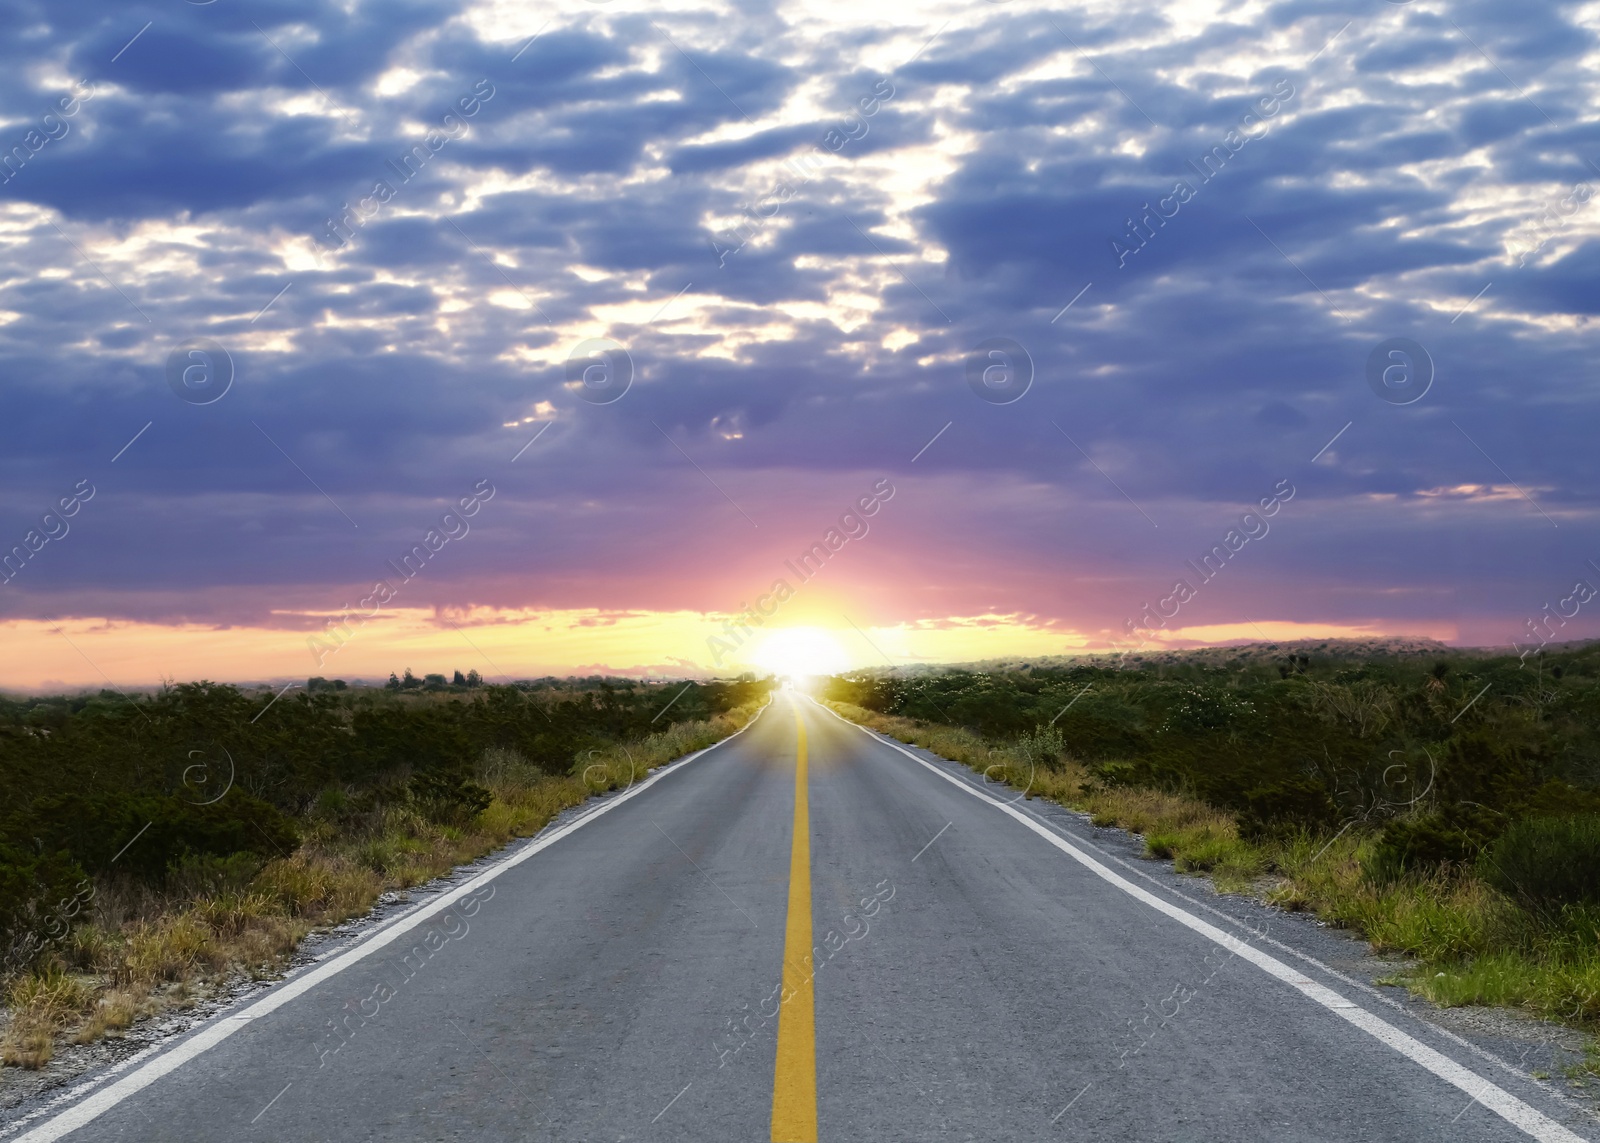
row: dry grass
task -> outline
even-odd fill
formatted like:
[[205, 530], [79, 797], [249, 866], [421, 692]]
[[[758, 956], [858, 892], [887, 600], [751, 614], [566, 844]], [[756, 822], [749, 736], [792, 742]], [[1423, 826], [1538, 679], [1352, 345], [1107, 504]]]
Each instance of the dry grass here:
[[0, 1063], [28, 1068], [42, 1068], [53, 1056], [55, 1038], [90, 1001], [94, 991], [92, 983], [53, 966], [45, 972], [21, 977], [7, 991], [6, 1000], [11, 1012], [11, 1020], [0, 1043]]
[[90, 1043], [111, 1033], [123, 1031], [132, 1025], [135, 1019], [146, 1012], [150, 991], [145, 988], [114, 988], [101, 992], [85, 1016], [75, 1038], [78, 1043]]
[[556, 815], [598, 793], [626, 787], [662, 764], [718, 741], [746, 725], [761, 708], [751, 704], [704, 722], [680, 723], [645, 739], [590, 756], [576, 776], [549, 776], [510, 751], [488, 751], [478, 764], [478, 777], [495, 796], [488, 808], [464, 826], [431, 822], [406, 807], [390, 806], [347, 835], [326, 820], [313, 821], [299, 850], [268, 862], [243, 884], [230, 886], [198, 876], [175, 877], [166, 894], [125, 883], [97, 885], [90, 918], [31, 972], [13, 982], [4, 996], [11, 1017], [0, 1043], [0, 1063], [28, 1068], [42, 1068], [52, 1057], [57, 1039], [69, 1033], [81, 1044], [122, 1032], [138, 1019], [179, 1003], [241, 971], [261, 979], [279, 971], [307, 933], [367, 913], [383, 893], [421, 884], [545, 827]]
[[1085, 768], [1069, 758], [1053, 769], [1034, 763], [1013, 749], [997, 748], [971, 731], [874, 713], [849, 704], [829, 702], [825, 704], [847, 718], [905, 742], [912, 743], [984, 773], [990, 779], [1024, 790], [1026, 797], [1041, 797], [1089, 813], [1095, 825], [1119, 826], [1144, 836], [1149, 855], [1172, 859], [1180, 871], [1210, 872], [1225, 890], [1243, 891], [1269, 867], [1264, 853], [1240, 840], [1234, 818], [1191, 797], [1156, 790], [1126, 787], [1105, 788], [1091, 781]]

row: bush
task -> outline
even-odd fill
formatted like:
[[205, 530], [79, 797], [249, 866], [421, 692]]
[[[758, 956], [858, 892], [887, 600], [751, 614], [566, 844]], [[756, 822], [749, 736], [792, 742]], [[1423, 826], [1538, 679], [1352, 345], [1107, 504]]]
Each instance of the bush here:
[[1412, 873], [1430, 874], [1450, 867], [1471, 864], [1499, 831], [1499, 819], [1491, 813], [1471, 807], [1453, 807], [1446, 812], [1409, 818], [1398, 818], [1387, 823], [1365, 866], [1367, 877], [1378, 884], [1386, 884]]
[[1385, 894], [1371, 916], [1367, 934], [1378, 947], [1397, 949], [1432, 962], [1458, 962], [1502, 949], [1516, 937], [1517, 910], [1481, 883], [1471, 879], [1430, 878], [1405, 883]]
[[1025, 732], [1019, 739], [1015, 750], [1031, 764], [1039, 766], [1051, 771], [1057, 771], [1063, 767], [1065, 759], [1065, 745], [1062, 732], [1052, 726], [1037, 725], [1032, 732]]
[[1106, 761], [1090, 768], [1090, 776], [1099, 783], [1110, 789], [1131, 788], [1141, 785], [1140, 779], [1141, 775], [1139, 767], [1132, 763], [1121, 761]]
[[1554, 917], [1566, 906], [1600, 904], [1600, 814], [1567, 817], [1541, 817], [1524, 819], [1513, 824], [1479, 860], [1479, 876], [1535, 913]]
[[1324, 828], [1335, 820], [1335, 807], [1324, 785], [1310, 778], [1297, 777], [1269, 786], [1255, 787], [1244, 794], [1244, 807], [1239, 819], [1240, 835], [1251, 840], [1285, 837]]
[[310, 817], [339, 822], [351, 810], [352, 800], [347, 791], [339, 787], [328, 787], [321, 791], [314, 800], [310, 812]]
[[517, 750], [492, 745], [482, 752], [474, 769], [475, 777], [481, 782], [489, 785], [512, 784], [532, 784], [544, 776], [543, 772]]
[[1096, 760], [1139, 755], [1147, 749], [1146, 735], [1134, 725], [1142, 712], [1131, 704], [1099, 703], [1108, 713], [1098, 713], [1083, 708], [1094, 705], [1091, 698], [1079, 706], [1063, 712], [1058, 723], [1070, 753], [1081, 759]]
[[1530, 817], [1567, 817], [1581, 815], [1600, 815], [1600, 792], [1576, 787], [1561, 781], [1553, 780], [1547, 782], [1532, 794], [1523, 812]]
[[35, 857], [15, 847], [0, 844], [0, 980], [27, 967], [48, 944], [65, 936], [81, 908], [89, 885], [80, 868], [63, 853]]
[[226, 855], [186, 853], [171, 863], [167, 869], [166, 887], [169, 894], [180, 899], [197, 899], [241, 892], [265, 865], [265, 859], [255, 853], [243, 852]]
[[419, 811], [432, 821], [445, 822], [470, 820], [488, 807], [492, 800], [492, 794], [486, 788], [466, 780], [465, 776], [453, 769], [425, 771], [414, 776], [409, 785], [410, 794]]
[[[90, 698], [0, 700], [0, 1063], [40, 1068], [68, 1031], [84, 1044], [226, 983], [231, 971], [275, 968], [313, 926], [339, 922], [368, 910], [384, 891], [407, 888], [537, 829], [595, 789], [625, 786], [660, 764], [725, 737], [753, 716], [768, 686], [750, 680], [682, 687], [580, 681], [536, 687], [484, 687], [476, 671], [458, 679], [476, 692], [468, 702], [414, 692], [439, 689], [443, 676], [407, 673], [403, 694], [338, 695], [346, 683], [313, 676], [306, 695], [282, 701], [211, 684], [181, 685], [134, 704], [117, 691]], [[589, 784], [564, 777], [577, 754]]]
[[268, 858], [289, 854], [300, 842], [295, 823], [268, 803], [235, 789], [218, 802], [199, 806], [180, 798], [160, 795], [134, 796], [118, 793], [60, 795], [38, 800], [24, 815], [5, 824], [12, 836], [32, 840], [42, 853], [63, 853], [96, 876], [116, 869], [154, 885], [164, 884], [169, 866], [191, 855], [227, 856], [248, 851]]
[[1209, 687], [1189, 685], [1181, 688], [1161, 730], [1183, 733], [1226, 729], [1256, 713], [1254, 705], [1225, 690]]

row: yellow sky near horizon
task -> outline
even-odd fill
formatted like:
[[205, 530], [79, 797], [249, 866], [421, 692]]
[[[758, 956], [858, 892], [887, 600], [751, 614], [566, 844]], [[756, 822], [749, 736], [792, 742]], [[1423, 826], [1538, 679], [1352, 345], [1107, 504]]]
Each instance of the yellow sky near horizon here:
[[[500, 611], [483, 608], [452, 615], [421, 609], [388, 612], [353, 629], [341, 646], [326, 638], [320, 664], [310, 644], [314, 632], [269, 628], [161, 624], [82, 618], [53, 622], [22, 620], [0, 623], [8, 653], [0, 663], [0, 688], [30, 692], [86, 688], [151, 686], [165, 679], [251, 682], [311, 677], [381, 680], [409, 667], [418, 674], [476, 669], [488, 680], [579, 674], [733, 675], [745, 671], [831, 670], [1115, 650], [1107, 636], [1013, 616], [983, 615], [880, 626], [860, 624], [843, 615], [828, 623], [815, 613], [767, 623], [734, 647], [720, 618], [694, 612]], [[1172, 629], [1144, 649], [1249, 641], [1422, 635], [1449, 641], [1455, 630], [1384, 630], [1377, 627], [1266, 621]]]

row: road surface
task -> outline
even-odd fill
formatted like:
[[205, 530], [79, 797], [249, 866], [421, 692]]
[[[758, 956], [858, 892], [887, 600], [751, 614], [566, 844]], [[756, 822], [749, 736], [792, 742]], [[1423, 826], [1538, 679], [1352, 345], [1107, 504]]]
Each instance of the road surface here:
[[1283, 947], [1258, 921], [1254, 930], [1173, 892], [1097, 849], [1085, 828], [1040, 820], [1033, 805], [961, 768], [884, 742], [787, 690], [745, 731], [509, 851], [480, 874], [33, 1118], [16, 1138], [29, 1140], [685, 1140], [770, 1140], [1464, 1141], [1597, 1138], [1590, 1124], [1547, 1092]]

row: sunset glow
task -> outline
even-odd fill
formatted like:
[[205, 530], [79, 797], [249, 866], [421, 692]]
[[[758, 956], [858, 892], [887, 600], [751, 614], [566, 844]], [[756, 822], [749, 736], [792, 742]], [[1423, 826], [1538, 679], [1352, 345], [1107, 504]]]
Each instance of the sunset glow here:
[[776, 630], [765, 635], [751, 655], [752, 662], [761, 669], [776, 675], [792, 678], [836, 673], [852, 665], [850, 658], [833, 635], [820, 629], [803, 627]]
[[[492, 677], [814, 670], [1298, 638], [1412, 636], [1507, 647], [1590, 566], [1589, 247], [1600, 238], [1583, 156], [1536, 134], [1549, 128], [1484, 59], [1511, 44], [1492, 21], [1443, 47], [1425, 4], [1280, 22], [1214, 2], [1185, 4], [1154, 24], [1098, 1], [1062, 16], [1033, 1], [900, 12], [780, 4], [782, 33], [714, 0], [693, 0], [650, 27], [632, 2], [543, 17], [491, 0], [443, 17], [386, 22], [363, 3], [241, 31], [214, 5], [181, 5], [141, 31], [118, 12], [42, 15], [19, 59], [13, 133], [57, 123], [6, 167], [0, 357], [8, 361], [0, 685], [22, 689], [205, 677], [291, 680], [473, 666]], [[1561, 16], [1549, 13], [1525, 93], [1560, 124], [1585, 105]], [[1592, 606], [1563, 617], [1562, 640], [1600, 632]], [[1318, 129], [1333, 115], [1371, 147]]]

